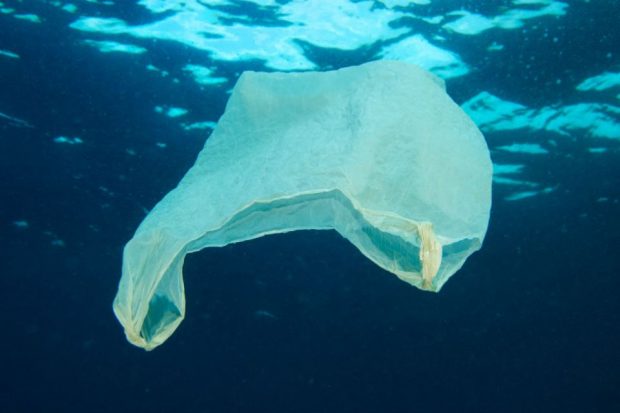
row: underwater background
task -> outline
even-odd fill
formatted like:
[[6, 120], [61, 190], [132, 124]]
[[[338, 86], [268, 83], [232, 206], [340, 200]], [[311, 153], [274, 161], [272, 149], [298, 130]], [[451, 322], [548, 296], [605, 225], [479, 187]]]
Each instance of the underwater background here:
[[[0, 13], [0, 412], [620, 412], [620, 46], [620, 1], [552, 0], [460, 1], [446, 0], [155, 0], [1, 1]], [[188, 315], [172, 338], [151, 353], [129, 345], [110, 307], [120, 278], [122, 249], [148, 211], [174, 186], [191, 166], [222, 112], [235, 81], [243, 70], [289, 71], [334, 69], [379, 59], [405, 60], [422, 66], [446, 80], [449, 95], [471, 116], [485, 134], [494, 165], [493, 204], [489, 229], [483, 246], [437, 294], [416, 290], [373, 264], [334, 231], [300, 231], [202, 251], [188, 256], [184, 268]]]

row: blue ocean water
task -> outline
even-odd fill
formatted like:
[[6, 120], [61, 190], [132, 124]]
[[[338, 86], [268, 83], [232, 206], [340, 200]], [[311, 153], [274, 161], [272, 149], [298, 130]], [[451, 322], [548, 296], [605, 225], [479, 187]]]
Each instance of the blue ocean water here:
[[[620, 258], [620, 64], [620, 1], [536, 0], [475, 1], [429, 0], [346, 1], [342, 0], [154, 0], [0, 1], [0, 163], [2, 194], [0, 209], [0, 412], [171, 412], [525, 412], [620, 412]], [[379, 59], [397, 59], [419, 64], [446, 80], [448, 91], [484, 131], [495, 168], [491, 221], [484, 245], [437, 295], [415, 289], [375, 266], [333, 231], [306, 231], [268, 237], [188, 255], [184, 268], [188, 316], [169, 342], [149, 353], [129, 345], [110, 308], [120, 276], [122, 249], [148, 211], [173, 187], [191, 166], [222, 112], [235, 80], [243, 70], [291, 71], [333, 69]]]

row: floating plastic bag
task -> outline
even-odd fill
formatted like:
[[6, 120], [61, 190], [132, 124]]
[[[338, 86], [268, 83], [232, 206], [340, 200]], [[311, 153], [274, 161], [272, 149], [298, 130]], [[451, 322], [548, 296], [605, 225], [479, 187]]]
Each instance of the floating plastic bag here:
[[442, 81], [418, 67], [402, 62], [380, 61], [328, 72], [284, 73], [245, 72], [237, 82], [223, 115], [194, 165], [178, 185], [149, 213], [125, 248], [122, 276], [113, 308], [131, 343], [149, 350], [165, 342], [185, 316], [185, 303], [182, 270], [185, 254], [205, 248], [230, 244], [271, 234], [306, 229], [335, 229], [376, 264], [416, 287], [436, 291], [462, 266], [466, 258], [481, 246], [489, 221], [492, 170], [488, 149], [478, 128], [446, 94]]

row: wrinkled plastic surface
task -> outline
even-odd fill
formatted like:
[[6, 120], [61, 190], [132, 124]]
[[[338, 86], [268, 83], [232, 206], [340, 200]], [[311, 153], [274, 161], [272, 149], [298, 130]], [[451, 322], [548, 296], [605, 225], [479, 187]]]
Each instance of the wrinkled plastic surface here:
[[486, 143], [476, 126], [446, 94], [442, 80], [408, 63], [381, 61], [329, 72], [283, 73], [245, 72], [238, 80], [223, 115], [196, 162], [176, 188], [150, 212], [124, 249], [123, 272], [113, 308], [131, 343], [149, 350], [161, 344], [172, 334], [186, 314], [182, 270], [185, 254], [209, 247], [244, 241], [270, 234], [306, 229], [335, 229], [376, 264], [416, 287], [436, 291], [461, 267], [467, 257], [481, 246], [490, 216], [492, 168]]

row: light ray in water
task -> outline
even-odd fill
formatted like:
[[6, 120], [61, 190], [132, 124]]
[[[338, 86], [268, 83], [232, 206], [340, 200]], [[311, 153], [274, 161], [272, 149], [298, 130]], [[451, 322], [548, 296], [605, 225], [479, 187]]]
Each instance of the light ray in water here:
[[33, 125], [26, 121], [6, 114], [2, 112], [0, 112], [0, 120], [5, 120], [7, 121], [9, 125], [17, 127], [34, 128], [34, 125]]

